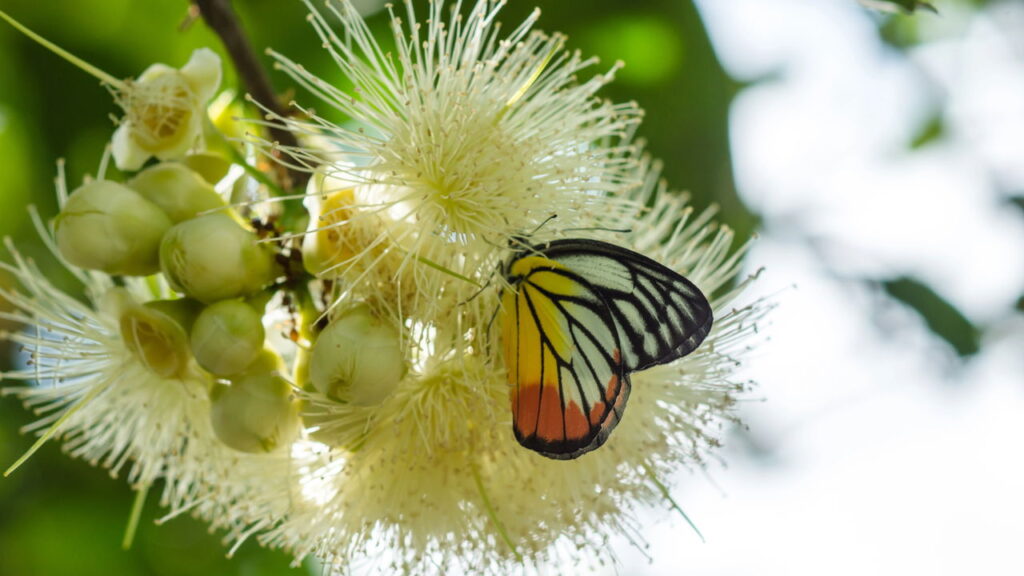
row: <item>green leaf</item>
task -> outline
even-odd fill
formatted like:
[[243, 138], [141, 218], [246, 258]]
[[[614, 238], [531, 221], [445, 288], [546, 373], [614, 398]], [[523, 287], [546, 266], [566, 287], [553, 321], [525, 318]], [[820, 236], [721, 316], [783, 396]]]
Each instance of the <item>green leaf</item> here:
[[1009, 200], [1010, 204], [1014, 206], [1023, 212], [1024, 212], [1024, 195], [1018, 195], [1010, 198]]
[[947, 342], [962, 358], [978, 353], [980, 346], [980, 337], [979, 330], [954, 306], [940, 296], [924, 283], [911, 278], [904, 277], [882, 282], [883, 288], [890, 296], [911, 308], [919, 314], [933, 333]]
[[916, 150], [922, 148], [932, 143], [940, 140], [944, 137], [946, 130], [945, 123], [941, 113], [937, 113], [932, 115], [919, 129], [910, 142], [910, 148]]
[[930, 3], [919, 0], [858, 0], [863, 5], [872, 9], [884, 12], [894, 12], [913, 13], [919, 10], [926, 10], [938, 14], [938, 10]]

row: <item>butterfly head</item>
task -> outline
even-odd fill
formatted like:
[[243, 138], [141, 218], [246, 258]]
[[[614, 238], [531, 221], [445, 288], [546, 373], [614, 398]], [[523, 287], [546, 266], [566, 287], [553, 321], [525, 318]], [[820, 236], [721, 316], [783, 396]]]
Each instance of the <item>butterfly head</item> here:
[[544, 252], [550, 244], [550, 242], [546, 242], [538, 244], [531, 243], [526, 235], [514, 235], [509, 238], [508, 244], [509, 254], [504, 263], [502, 269], [502, 275], [511, 284], [515, 284], [522, 279], [522, 274], [514, 271], [516, 263], [522, 259], [529, 256], [543, 256]]

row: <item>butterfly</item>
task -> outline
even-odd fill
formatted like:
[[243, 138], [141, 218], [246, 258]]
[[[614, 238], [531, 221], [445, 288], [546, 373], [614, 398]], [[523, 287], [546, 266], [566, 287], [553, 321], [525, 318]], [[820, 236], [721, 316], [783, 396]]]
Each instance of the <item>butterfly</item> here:
[[630, 391], [630, 373], [671, 362], [692, 352], [703, 342], [713, 323], [712, 311], [706, 296], [687, 278], [643, 255], [607, 242], [587, 239], [562, 239], [536, 245], [521, 244], [504, 265], [503, 273], [509, 285], [501, 297], [503, 351], [510, 385], [514, 434], [521, 445], [553, 459], [571, 460], [602, 446], [621, 419]]

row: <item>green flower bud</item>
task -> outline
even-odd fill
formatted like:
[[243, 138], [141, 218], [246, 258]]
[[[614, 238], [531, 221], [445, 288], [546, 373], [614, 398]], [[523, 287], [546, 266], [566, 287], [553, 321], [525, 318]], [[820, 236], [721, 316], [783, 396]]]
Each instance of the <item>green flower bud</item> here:
[[380, 403], [392, 393], [406, 372], [405, 362], [399, 342], [399, 334], [395, 328], [373, 316], [367, 306], [359, 306], [346, 312], [331, 323], [321, 332], [312, 348], [310, 363], [310, 380], [318, 391], [338, 400], [360, 406], [372, 406]]
[[175, 223], [190, 219], [202, 212], [227, 206], [220, 195], [198, 174], [181, 164], [166, 162], [151, 167], [141, 172], [127, 183], [127, 185], [161, 208], [169, 217]]
[[203, 305], [197, 301], [189, 298], [175, 298], [177, 299], [157, 300], [147, 302], [143, 305], [158, 311], [170, 317], [178, 323], [186, 332], [190, 332], [195, 321], [198, 316], [203, 309]]
[[104, 315], [115, 318], [120, 318], [123, 313], [132, 308], [139, 305], [128, 290], [122, 287], [115, 287], [106, 291], [103, 295], [99, 303], [98, 308]]
[[172, 223], [160, 208], [131, 189], [115, 182], [99, 180], [81, 186], [71, 194], [55, 222], [55, 237], [59, 252], [67, 261], [76, 266], [118, 275], [147, 275], [159, 270], [158, 250], [161, 239]]
[[226, 300], [211, 305], [201, 312], [191, 330], [191, 349], [199, 365], [213, 374], [224, 376], [240, 373], [252, 363], [263, 348], [265, 333], [261, 316], [254, 308], [239, 300]]
[[228, 173], [232, 163], [218, 154], [204, 153], [202, 152], [189, 155], [182, 160], [183, 164], [201, 176], [209, 184], [214, 185], [221, 181]]
[[189, 350], [187, 334], [182, 326], [172, 317], [151, 306], [135, 304], [123, 307], [119, 319], [121, 336], [129, 350], [153, 373], [163, 378], [178, 378], [185, 375], [191, 356]]
[[243, 374], [249, 374], [273, 372], [285, 373], [286, 367], [284, 360], [272, 348], [264, 348], [258, 354], [256, 358], [244, 372]]
[[161, 269], [174, 289], [205, 303], [234, 298], [255, 293], [272, 281], [277, 272], [271, 251], [258, 243], [255, 234], [244, 228], [228, 214], [219, 212], [202, 216], [176, 224], [165, 235], [159, 249]]
[[290, 384], [276, 371], [250, 371], [231, 380], [231, 385], [217, 384], [211, 392], [212, 407], [211, 420], [215, 432], [220, 440], [235, 450], [254, 453], [268, 452], [288, 443], [297, 436], [299, 429], [298, 406], [292, 397]]

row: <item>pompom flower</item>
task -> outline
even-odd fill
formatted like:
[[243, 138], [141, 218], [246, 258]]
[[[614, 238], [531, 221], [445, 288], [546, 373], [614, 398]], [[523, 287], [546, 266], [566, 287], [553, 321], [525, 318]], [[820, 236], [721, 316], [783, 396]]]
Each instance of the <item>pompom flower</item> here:
[[[321, 393], [308, 393], [306, 420], [313, 437], [331, 448], [299, 465], [302, 499], [261, 541], [290, 550], [298, 559], [312, 554], [329, 563], [377, 573], [425, 574], [458, 571], [507, 575], [525, 566], [594, 569], [617, 562], [608, 544], [615, 536], [643, 540], [636, 513], [641, 507], [674, 507], [666, 488], [675, 471], [698, 464], [718, 445], [722, 424], [733, 420], [732, 407], [750, 385], [731, 376], [767, 308], [761, 301], [738, 307], [732, 303], [752, 279], [736, 281], [743, 250], [734, 248], [732, 231], [713, 225], [710, 212], [695, 213], [681, 196], [669, 194], [657, 179], [657, 169], [640, 162], [645, 184], [625, 196], [637, 209], [620, 217], [634, 221], [634, 233], [596, 232], [592, 236], [643, 252], [684, 273], [713, 298], [716, 325], [703, 345], [684, 359], [632, 375], [633, 389], [623, 420], [606, 445], [573, 461], [550, 460], [521, 447], [512, 436], [508, 386], [503, 358], [487, 344], [487, 323], [497, 304], [495, 295], [484, 291], [477, 299], [485, 304], [454, 308], [452, 319], [408, 333], [415, 371], [400, 382], [394, 393], [372, 406], [339, 403]], [[574, 224], [588, 225], [595, 220], [576, 217]]]
[[115, 96], [126, 114], [112, 138], [112, 150], [115, 163], [119, 169], [129, 171], [139, 170], [150, 157], [166, 160], [181, 158], [195, 145], [202, 133], [207, 104], [218, 89], [222, 74], [220, 57], [211, 50], [203, 48], [195, 51], [187, 63], [179, 70], [163, 64], [153, 64], [136, 79], [126, 81], [115, 87]]
[[[426, 261], [465, 276], [475, 276], [489, 261], [495, 244], [505, 245], [511, 236], [531, 231], [554, 214], [580, 213], [598, 215], [617, 197], [610, 194], [635, 186], [630, 136], [642, 113], [633, 103], [614, 104], [596, 97], [600, 88], [612, 80], [619, 63], [601, 74], [589, 71], [598, 61], [563, 49], [564, 37], [530, 30], [540, 11], [504, 36], [495, 24], [501, 2], [480, 1], [464, 16], [443, 2], [431, 3], [425, 21], [418, 21], [411, 2], [405, 2], [406, 23], [392, 12], [393, 54], [382, 48], [350, 2], [329, 3], [329, 11], [342, 22], [343, 32], [333, 32], [326, 18], [311, 8], [310, 22], [353, 89], [347, 93], [276, 51], [270, 51], [280, 69], [323, 100], [326, 105], [352, 118], [354, 125], [337, 125], [300, 106], [307, 120], [270, 118], [297, 134], [313, 136], [326, 145], [288, 150], [285, 157], [297, 158], [331, 178], [367, 184], [356, 190], [349, 226], [356, 230], [376, 225], [378, 242], [337, 267], [364, 271], [370, 262], [385, 262], [384, 252], [401, 255], [396, 267]], [[418, 275], [414, 290], [432, 295], [436, 291]], [[581, 75], [591, 75], [584, 83], [576, 80]]]

